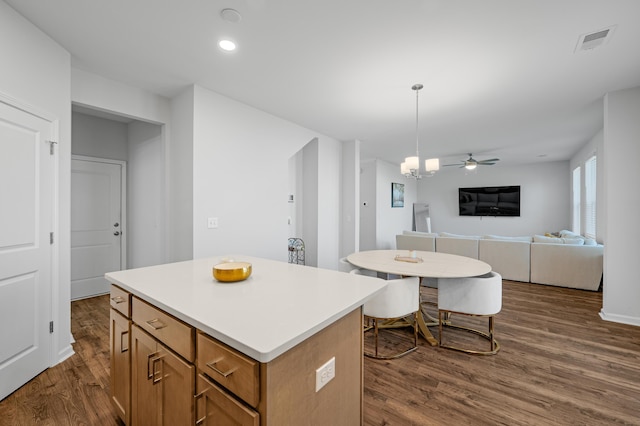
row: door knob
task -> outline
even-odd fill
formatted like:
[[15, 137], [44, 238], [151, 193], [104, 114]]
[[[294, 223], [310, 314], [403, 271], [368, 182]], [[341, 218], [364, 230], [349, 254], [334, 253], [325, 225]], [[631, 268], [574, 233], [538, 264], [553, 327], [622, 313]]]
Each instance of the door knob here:
[[120, 234], [120, 232], [119, 231], [115, 231], [114, 234], [115, 236], [119, 236]]
[[116, 223], [115, 222], [113, 226], [115, 227], [118, 227], [119, 225], [119, 223], [117, 222]]

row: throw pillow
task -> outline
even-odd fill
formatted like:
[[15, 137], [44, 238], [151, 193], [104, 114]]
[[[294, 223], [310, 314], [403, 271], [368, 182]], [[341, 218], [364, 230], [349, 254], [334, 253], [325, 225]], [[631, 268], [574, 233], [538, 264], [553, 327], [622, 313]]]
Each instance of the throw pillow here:
[[554, 237], [550, 237], [539, 235], [534, 235], [533, 238], [533, 242], [536, 243], [546, 243], [557, 244], [561, 244], [563, 243], [562, 239]]

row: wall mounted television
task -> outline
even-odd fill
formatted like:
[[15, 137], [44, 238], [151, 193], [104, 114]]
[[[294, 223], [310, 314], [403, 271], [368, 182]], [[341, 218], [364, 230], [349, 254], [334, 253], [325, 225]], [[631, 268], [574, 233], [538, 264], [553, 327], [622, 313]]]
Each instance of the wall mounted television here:
[[498, 186], [494, 187], [459, 188], [459, 216], [520, 216], [520, 186]]

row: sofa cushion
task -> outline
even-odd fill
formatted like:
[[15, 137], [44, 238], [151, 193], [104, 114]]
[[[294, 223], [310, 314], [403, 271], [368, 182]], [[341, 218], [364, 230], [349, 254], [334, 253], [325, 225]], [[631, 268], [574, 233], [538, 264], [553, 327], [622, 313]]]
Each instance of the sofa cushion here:
[[518, 236], [514, 237], [506, 236], [490, 235], [486, 235], [481, 238], [484, 239], [499, 240], [508, 241], [519, 241], [532, 242], [532, 237], [528, 236]]
[[543, 243], [556, 244], [577, 245], [584, 245], [584, 238], [562, 238], [550, 237], [539, 235], [534, 235], [533, 240], [534, 243]]
[[454, 238], [476, 239], [478, 240], [482, 237], [478, 236], [462, 235], [449, 233], [445, 232], [438, 233], [438, 237], [453, 238]]
[[401, 233], [404, 235], [411, 235], [429, 237], [436, 237], [439, 235], [436, 233], [432, 233], [417, 231], [413, 231], [405, 230]]
[[583, 239], [585, 238], [561, 238], [561, 239], [563, 242], [563, 244], [570, 245], [584, 245], [585, 240]]

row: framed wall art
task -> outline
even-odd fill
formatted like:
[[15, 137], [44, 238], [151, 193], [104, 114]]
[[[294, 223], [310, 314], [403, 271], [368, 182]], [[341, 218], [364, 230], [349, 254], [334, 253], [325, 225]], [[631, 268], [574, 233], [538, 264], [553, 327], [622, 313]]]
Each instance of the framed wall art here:
[[396, 183], [391, 183], [391, 207], [404, 207], [404, 184]]

